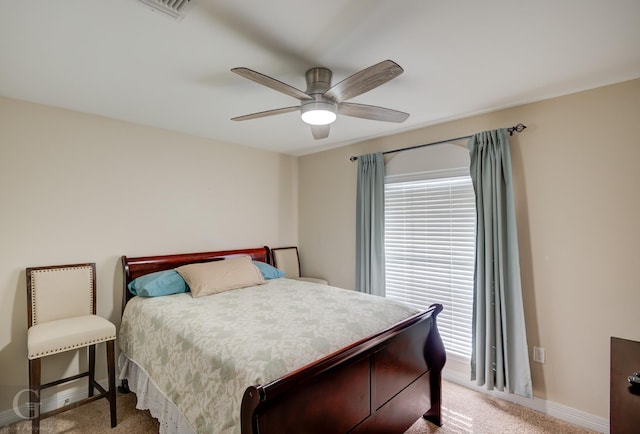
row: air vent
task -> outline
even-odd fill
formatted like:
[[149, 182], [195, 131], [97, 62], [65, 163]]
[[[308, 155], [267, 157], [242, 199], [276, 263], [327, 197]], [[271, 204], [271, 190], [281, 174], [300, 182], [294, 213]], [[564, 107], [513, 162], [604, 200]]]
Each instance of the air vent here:
[[168, 15], [175, 19], [181, 19], [186, 11], [189, 7], [193, 0], [138, 0], [142, 3], [150, 7], [155, 11], [158, 11]]

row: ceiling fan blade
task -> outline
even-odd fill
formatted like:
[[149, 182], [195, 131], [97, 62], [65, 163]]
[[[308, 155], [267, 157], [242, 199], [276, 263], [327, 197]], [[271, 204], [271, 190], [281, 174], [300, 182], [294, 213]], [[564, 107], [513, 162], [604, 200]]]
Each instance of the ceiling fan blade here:
[[264, 111], [246, 115], [231, 118], [231, 120], [236, 121], [241, 121], [254, 119], [264, 117], [276, 115], [300, 110], [300, 106], [292, 106], [283, 108]]
[[348, 100], [373, 89], [387, 82], [403, 73], [402, 67], [390, 60], [385, 60], [352, 75], [335, 85], [325, 92], [324, 96], [338, 103]]
[[313, 100], [313, 98], [302, 91], [294, 87], [275, 79], [245, 67], [240, 67], [236, 68], [232, 68], [231, 71], [246, 78], [280, 92], [300, 100]]
[[342, 103], [338, 105], [337, 110], [339, 114], [354, 117], [373, 120], [399, 123], [404, 122], [410, 115], [407, 113], [391, 109], [375, 106], [352, 103]]
[[330, 125], [312, 125], [311, 128], [312, 133], [315, 140], [323, 139], [329, 136], [330, 129]]

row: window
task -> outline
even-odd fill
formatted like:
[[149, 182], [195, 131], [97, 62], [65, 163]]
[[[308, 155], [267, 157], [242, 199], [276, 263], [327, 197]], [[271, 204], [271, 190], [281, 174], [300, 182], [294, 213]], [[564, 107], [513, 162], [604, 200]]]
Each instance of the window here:
[[406, 176], [387, 178], [385, 186], [385, 249], [386, 271], [386, 296], [407, 303], [420, 309], [426, 309], [431, 303], [441, 303], [445, 309], [438, 317], [438, 327], [448, 353], [470, 359], [471, 351], [473, 284], [475, 248], [475, 197], [471, 180], [466, 169], [466, 175], [460, 176], [460, 171], [448, 172], [445, 177], [441, 172], [430, 172], [408, 180]]

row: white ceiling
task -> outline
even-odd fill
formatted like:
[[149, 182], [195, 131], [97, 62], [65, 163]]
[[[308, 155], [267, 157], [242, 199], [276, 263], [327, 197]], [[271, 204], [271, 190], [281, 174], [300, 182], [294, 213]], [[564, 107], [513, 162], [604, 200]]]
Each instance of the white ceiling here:
[[[247, 0], [194, 0], [182, 20], [178, 21], [152, 10], [135, 0], [0, 0], [0, 95], [211, 138], [215, 140], [300, 155], [458, 118], [640, 77], [640, 0]], [[404, 67], [404, 75], [349, 101], [381, 106], [411, 113], [407, 122], [397, 124], [339, 116], [327, 139], [315, 140], [297, 112], [241, 122], [230, 121], [231, 117], [298, 104], [297, 100], [229, 72], [232, 67], [245, 66], [304, 90], [304, 71], [318, 65], [333, 70], [333, 84], [364, 68], [388, 58]]]

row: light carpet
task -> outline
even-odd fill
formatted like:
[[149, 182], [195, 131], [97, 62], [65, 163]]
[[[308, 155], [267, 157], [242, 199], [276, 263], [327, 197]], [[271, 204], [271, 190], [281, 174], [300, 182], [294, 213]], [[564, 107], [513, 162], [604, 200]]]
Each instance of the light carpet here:
[[[510, 433], [527, 434], [542, 433], [575, 434], [593, 434], [594, 432], [551, 417], [530, 409], [477, 392], [450, 382], [443, 381], [443, 402], [442, 411], [443, 427], [438, 427], [420, 418], [405, 434], [424, 434], [428, 433], [447, 434], [465, 434], [472, 433], [493, 434]], [[105, 434], [123, 434], [127, 433], [146, 434], [157, 433], [159, 428], [157, 421], [150, 416], [149, 412], [135, 409], [136, 399], [134, 393], [124, 395], [118, 394], [117, 402], [118, 424], [115, 429], [110, 428], [108, 402], [103, 399], [44, 420], [41, 424], [41, 434], [82, 434], [86, 433]], [[31, 425], [29, 421], [23, 421], [0, 428], [0, 434], [31, 433]]]

